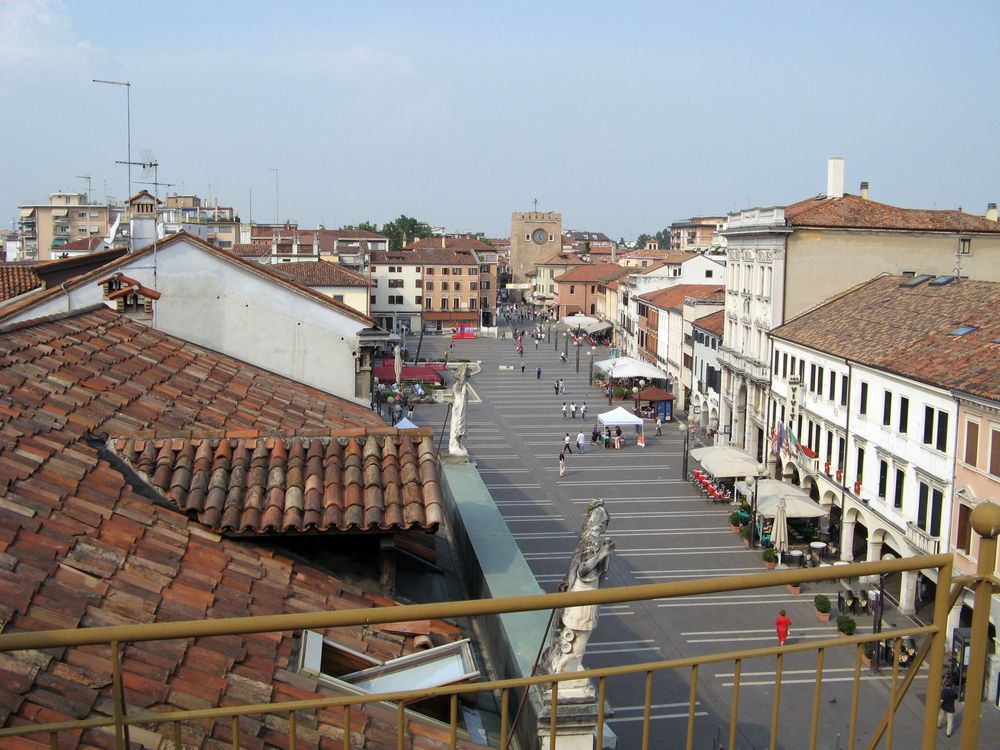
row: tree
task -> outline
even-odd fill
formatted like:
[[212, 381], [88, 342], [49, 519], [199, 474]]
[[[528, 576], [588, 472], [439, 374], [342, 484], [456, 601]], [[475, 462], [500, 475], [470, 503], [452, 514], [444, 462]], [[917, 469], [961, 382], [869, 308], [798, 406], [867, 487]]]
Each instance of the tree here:
[[368, 221], [364, 221], [354, 225], [345, 225], [341, 227], [341, 230], [356, 231], [366, 231], [375, 233], [379, 233], [379, 229], [376, 223]]
[[645, 233], [641, 233], [638, 237], [636, 241], [636, 248], [641, 250], [645, 248], [647, 241], [654, 239], [654, 237]]
[[400, 215], [397, 219], [382, 226], [381, 234], [389, 238], [390, 249], [399, 249], [403, 246], [404, 240], [408, 242], [432, 236], [432, 230], [428, 224], [415, 218], [404, 215]]

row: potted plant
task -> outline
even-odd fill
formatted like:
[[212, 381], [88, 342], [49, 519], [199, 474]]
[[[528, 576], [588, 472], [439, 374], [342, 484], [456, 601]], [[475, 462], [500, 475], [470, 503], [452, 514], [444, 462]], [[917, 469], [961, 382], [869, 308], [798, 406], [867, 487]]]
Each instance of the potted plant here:
[[743, 540], [745, 547], [749, 548], [751, 527], [747, 524], [745, 524], [740, 527], [740, 535]]
[[818, 621], [825, 622], [829, 621], [831, 609], [831, 603], [829, 598], [823, 594], [817, 594], [814, 598], [815, 613]]
[[872, 658], [876, 644], [870, 641], [864, 643], [862, 647], [862, 664], [866, 669], [871, 667]]
[[767, 569], [775, 569], [777, 562], [777, 555], [773, 548], [765, 548], [762, 553], [762, 559]]
[[839, 615], [836, 620], [838, 635], [845, 637], [854, 635], [856, 629], [856, 622], [853, 617], [846, 615]]
[[732, 533], [739, 533], [741, 525], [741, 519], [739, 513], [734, 511], [729, 514], [729, 522]]

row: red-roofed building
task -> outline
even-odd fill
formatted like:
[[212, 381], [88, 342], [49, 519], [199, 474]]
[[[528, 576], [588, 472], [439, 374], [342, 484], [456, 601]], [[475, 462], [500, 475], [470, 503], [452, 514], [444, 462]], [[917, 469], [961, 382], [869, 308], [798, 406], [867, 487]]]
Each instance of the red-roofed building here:
[[692, 321], [692, 364], [691, 396], [689, 410], [689, 420], [710, 431], [717, 431], [719, 426], [721, 389], [721, 367], [718, 360], [718, 351], [723, 342], [723, 336], [725, 324], [725, 309], [720, 309], [715, 312]]
[[727, 240], [727, 327], [720, 359], [724, 371], [722, 424], [731, 429], [732, 443], [764, 459], [764, 437], [771, 428], [764, 416], [770, 371], [767, 335], [770, 329], [840, 293], [883, 273], [911, 275], [951, 275], [1000, 282], [1000, 226], [995, 203], [989, 204], [985, 217], [962, 212], [900, 208], [872, 200], [868, 183], [862, 183], [859, 196], [844, 193], [844, 160], [835, 156], [828, 161], [826, 193], [788, 205], [748, 209], [730, 214], [724, 235]]
[[556, 290], [555, 308], [559, 317], [580, 313], [590, 316], [596, 315], [599, 296], [598, 287], [610, 281], [616, 280], [628, 274], [628, 269], [609, 263], [591, 263], [573, 266], [553, 279]]

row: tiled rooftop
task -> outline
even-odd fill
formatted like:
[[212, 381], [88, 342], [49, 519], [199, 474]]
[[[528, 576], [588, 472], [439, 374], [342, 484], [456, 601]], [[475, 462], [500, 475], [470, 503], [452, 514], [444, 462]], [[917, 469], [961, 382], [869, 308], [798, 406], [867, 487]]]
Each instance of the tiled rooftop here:
[[40, 286], [42, 282], [29, 265], [17, 263], [0, 263], [0, 302], [25, 293]]
[[691, 259], [699, 257], [698, 253], [665, 249], [647, 250], [641, 249], [632, 251], [619, 255], [619, 260], [624, 258], [633, 259], [654, 259], [664, 264], [679, 264]]
[[497, 250], [494, 247], [476, 239], [468, 237], [449, 237], [445, 238], [437, 237], [428, 237], [408, 243], [403, 250], [442, 249], [442, 239], [444, 239], [443, 249], [454, 250], [472, 250], [489, 252]]
[[[253, 457], [268, 458], [268, 498], [283, 488], [286, 518], [289, 498], [301, 490], [303, 523], [316, 503], [319, 474], [364, 482], [365, 514], [378, 519], [372, 488], [398, 486], [404, 499], [416, 473], [429, 484], [438, 478], [436, 465], [408, 435], [389, 434], [370, 410], [162, 333], [103, 308], [14, 327], [0, 334], [0, 621], [8, 632], [362, 608], [393, 603], [256, 540], [225, 538], [172, 505], [176, 497], [194, 517], [211, 512], [230, 447], [227, 499], [243, 488], [234, 480], [244, 454], [249, 477], [258, 469]], [[134, 643], [123, 650], [123, 679], [128, 709], [171, 710], [301, 698], [325, 693], [316, 680], [293, 670], [296, 632]], [[0, 654], [0, 725], [109, 716], [113, 711], [110, 656], [105, 646]], [[358, 627], [324, 631], [326, 639], [381, 661], [416, 651], [415, 636], [398, 627]], [[288, 722], [284, 714], [243, 717], [239, 723], [241, 748], [288, 748]], [[341, 711], [299, 714], [299, 743], [311, 747], [342, 748]], [[391, 746], [392, 711], [373, 706], [352, 712], [353, 746]], [[185, 723], [184, 747], [213, 750], [231, 742], [230, 720]], [[111, 748], [106, 730], [63, 732], [59, 747]], [[109, 446], [169, 489], [170, 504], [157, 499], [145, 483], [129, 474]], [[132, 740], [166, 748], [170, 726], [133, 729]], [[421, 627], [435, 645], [457, 639], [458, 628], [432, 620]], [[446, 747], [447, 733], [410, 725], [427, 748]], [[249, 495], [265, 488], [254, 481], [245, 487]], [[9, 747], [35, 747], [26, 741], [10, 742]]]
[[711, 314], [698, 319], [693, 322], [693, 325], [703, 330], [721, 337], [724, 333], [725, 319], [725, 310], [720, 310]]
[[430, 434], [404, 434], [399, 436], [325, 437], [213, 439], [113, 439], [113, 450], [179, 510], [193, 515], [205, 526], [220, 533], [249, 535], [293, 532], [367, 530], [386, 533], [411, 528], [434, 530], [441, 520], [441, 502], [436, 455]]
[[288, 276], [300, 284], [311, 287], [367, 287], [368, 281], [366, 277], [340, 264], [321, 260], [304, 260], [278, 264], [272, 268], [277, 272]]
[[376, 251], [372, 253], [372, 264], [377, 265], [429, 265], [433, 266], [442, 265], [450, 266], [469, 265], [478, 265], [477, 261], [470, 250], [454, 249], [444, 249], [439, 246], [430, 248], [410, 249], [405, 249], [390, 251]]
[[784, 210], [785, 219], [791, 226], [812, 227], [898, 230], [915, 231], [978, 232], [1000, 233], [1000, 223], [978, 216], [955, 210], [931, 210], [902, 208], [866, 199], [846, 193], [842, 198], [815, 197], [787, 206]]
[[575, 266], [553, 279], [557, 283], [574, 283], [603, 282], [623, 277], [632, 272], [633, 270], [614, 264], [599, 263], [601, 264], [585, 264]]
[[724, 298], [725, 286], [683, 284], [649, 292], [637, 297], [655, 307], [666, 310], [673, 308], [680, 308], [687, 298], [701, 299], [716, 298], [720, 301]]
[[[928, 281], [912, 287], [900, 285], [913, 280], [906, 277], [885, 275], [860, 285], [795, 318], [770, 332], [776, 338], [790, 341], [830, 354], [945, 388], [961, 390], [984, 398], [1000, 401], [1000, 343], [995, 343], [1000, 336], [1000, 283], [964, 280], [933, 287]], [[961, 326], [972, 326], [973, 330], [963, 335], [952, 334]]]

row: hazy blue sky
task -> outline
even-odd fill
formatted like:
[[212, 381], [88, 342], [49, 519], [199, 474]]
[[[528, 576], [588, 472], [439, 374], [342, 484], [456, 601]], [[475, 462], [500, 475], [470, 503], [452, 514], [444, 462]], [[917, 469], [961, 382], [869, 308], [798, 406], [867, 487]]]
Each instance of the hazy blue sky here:
[[130, 3], [94, 1], [0, 0], [1, 214], [8, 223], [20, 202], [40, 201], [57, 189], [83, 189], [79, 175], [91, 174], [95, 193], [125, 196], [125, 125], [125, 91], [90, 83], [92, 78], [131, 79], [133, 157], [147, 147], [160, 162], [160, 180], [237, 207], [247, 221], [252, 188], [254, 220], [273, 221], [275, 210], [273, 167], [279, 170], [281, 218], [331, 227], [367, 219], [380, 223], [405, 213], [451, 229], [508, 235], [510, 212], [532, 208], [562, 211], [565, 226], [631, 237], [692, 215], [791, 202], [824, 191], [826, 156], [845, 156], [848, 192], [867, 179], [876, 200], [914, 207], [957, 207], [978, 213], [1000, 196], [999, 2], [691, 2], [214, 2]]

